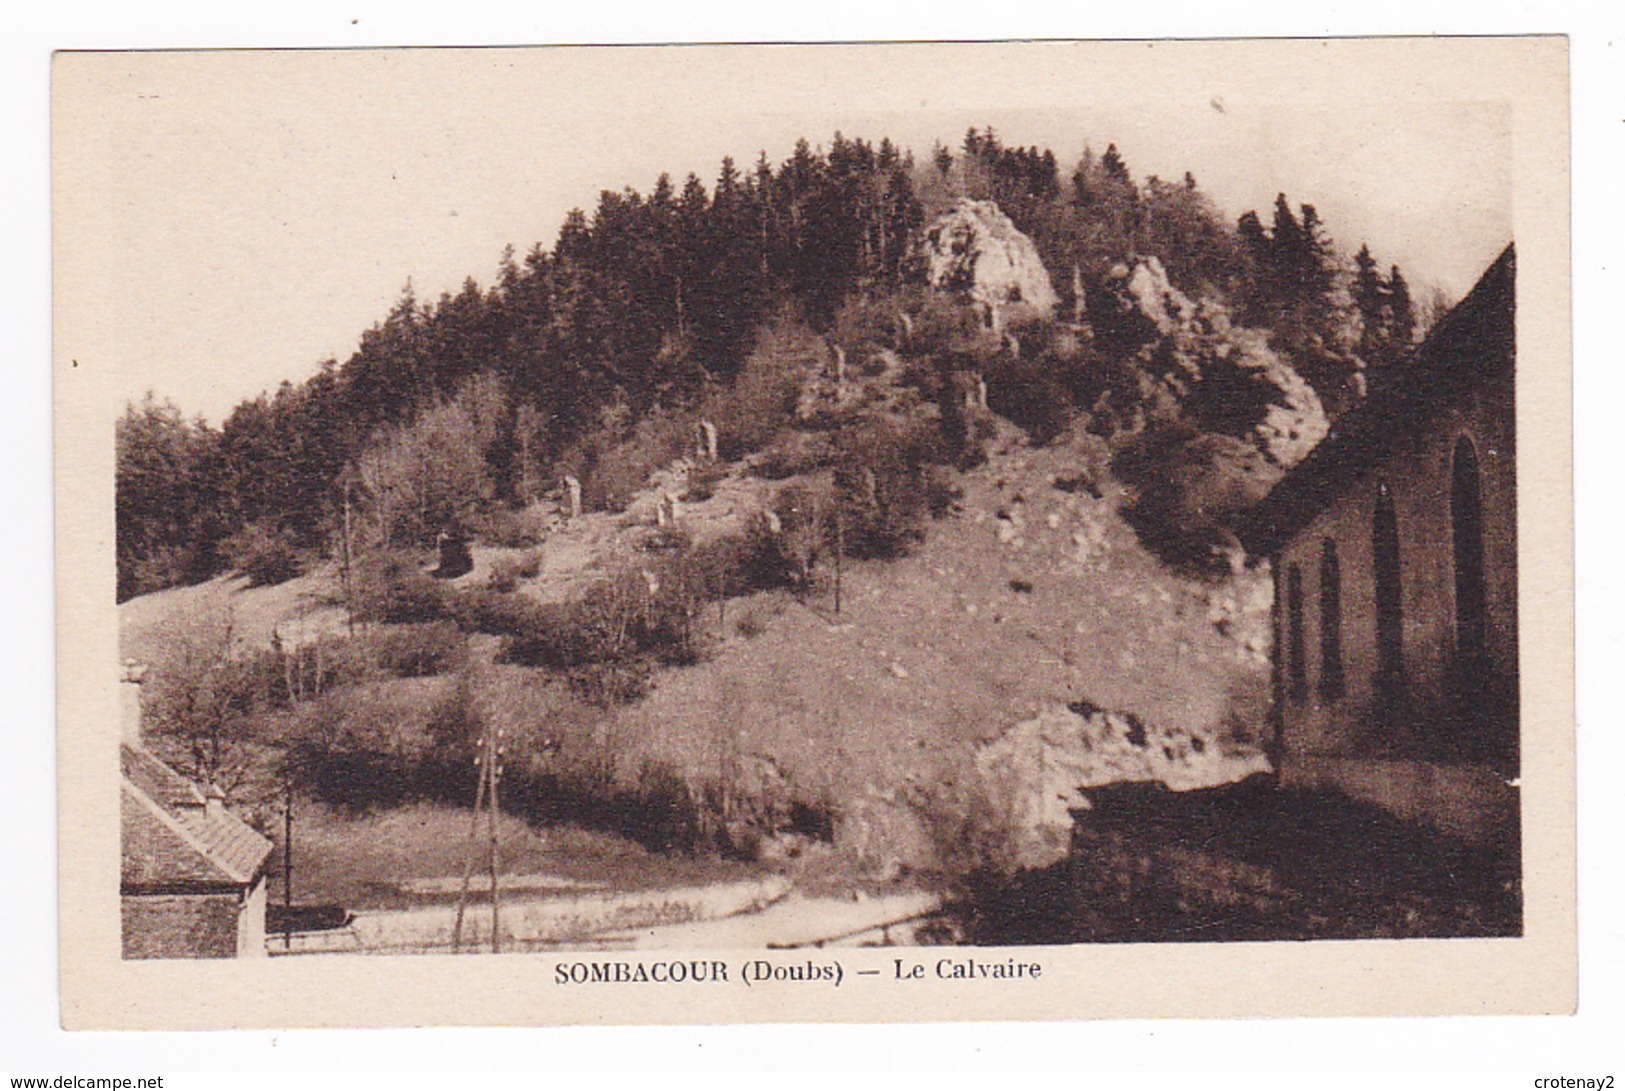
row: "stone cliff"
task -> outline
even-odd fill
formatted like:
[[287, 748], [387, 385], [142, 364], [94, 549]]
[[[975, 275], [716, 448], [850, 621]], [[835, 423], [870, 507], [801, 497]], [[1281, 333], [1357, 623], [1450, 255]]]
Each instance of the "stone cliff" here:
[[994, 202], [960, 198], [952, 209], [928, 224], [915, 248], [915, 258], [929, 286], [959, 295], [984, 307], [984, 319], [991, 328], [1001, 328], [1014, 307], [1048, 316], [1059, 300], [1034, 242], [1017, 228]]
[[1141, 343], [1136, 357], [1147, 378], [1206, 429], [1248, 441], [1280, 468], [1291, 468], [1326, 435], [1328, 420], [1315, 391], [1288, 362], [1269, 347], [1267, 333], [1234, 325], [1227, 307], [1211, 299], [1192, 300], [1171, 283], [1159, 259], [1150, 256], [1129, 267], [1121, 264], [1113, 270], [1111, 290], [1121, 316], [1139, 326]]

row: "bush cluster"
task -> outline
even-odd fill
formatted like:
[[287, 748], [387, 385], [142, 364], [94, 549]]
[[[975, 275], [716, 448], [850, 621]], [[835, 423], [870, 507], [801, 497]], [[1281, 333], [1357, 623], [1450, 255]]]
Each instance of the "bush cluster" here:
[[466, 648], [463, 633], [450, 620], [378, 626], [351, 637], [326, 637], [291, 648], [274, 639], [271, 647], [255, 654], [227, 660], [219, 669], [230, 677], [228, 691], [238, 695], [242, 709], [283, 708], [339, 690], [389, 679], [434, 677], [457, 669], [465, 662]]
[[396, 806], [416, 799], [441, 798], [456, 792], [461, 781], [471, 779], [464, 764], [452, 760], [452, 755], [439, 749], [427, 726], [435, 706], [424, 702], [419, 693], [397, 693], [371, 685], [343, 688], [300, 706], [287, 740], [287, 761], [307, 788], [325, 802], [355, 809]]
[[508, 548], [530, 548], [538, 545], [545, 539], [545, 531], [539, 516], [534, 509], [526, 508], [515, 510], [505, 507], [499, 507], [474, 514], [468, 520], [471, 529], [492, 545]]
[[516, 590], [520, 581], [534, 578], [539, 574], [541, 566], [541, 556], [538, 551], [530, 550], [516, 556], [504, 556], [494, 562], [487, 583], [489, 589], [500, 592], [512, 592]]
[[300, 558], [293, 535], [270, 522], [262, 520], [247, 524], [223, 542], [221, 548], [229, 566], [247, 576], [251, 586], [265, 586], [277, 584], [298, 576], [301, 570]]
[[701, 502], [711, 499], [714, 495], [717, 487], [727, 476], [727, 467], [719, 462], [694, 467], [689, 473], [685, 498], [690, 501]]
[[783, 480], [827, 467], [835, 459], [835, 448], [832, 435], [825, 433], [788, 432], [761, 452], [754, 464], [755, 475], [767, 480]]
[[1228, 571], [1226, 553], [1236, 543], [1232, 528], [1238, 516], [1260, 501], [1281, 473], [1254, 445], [1234, 437], [1175, 429], [1157, 429], [1119, 448], [1112, 461], [1112, 470], [1131, 489], [1122, 513], [1147, 547], [1171, 564], [1187, 570], [1222, 575]]
[[826, 349], [821, 339], [790, 312], [783, 311], [761, 329], [738, 375], [729, 387], [712, 395], [704, 404], [703, 416], [718, 425], [719, 456], [732, 460], [767, 447], [792, 425], [797, 401], [807, 376], [823, 367]]
[[391, 626], [376, 629], [357, 639], [370, 655], [372, 663], [381, 674], [397, 678], [429, 677], [449, 672], [457, 668], [463, 661], [466, 649], [463, 635], [454, 623], [442, 620], [433, 622]]
[[926, 519], [945, 515], [957, 496], [942, 462], [947, 450], [940, 430], [928, 420], [877, 416], [842, 429], [832, 440], [835, 455], [832, 471], [787, 484], [778, 491], [772, 506], [781, 528], [779, 535], [755, 547], [750, 558], [758, 579], [806, 588], [822, 558], [839, 548], [846, 556], [888, 558], [903, 554], [923, 535]]
[[[488, 671], [462, 673], [434, 704], [423, 733], [430, 747], [423, 759], [431, 770], [461, 771], [418, 778], [417, 786], [466, 805], [473, 797], [472, 757], [481, 732], [499, 730], [507, 752], [501, 788], [505, 807], [536, 822], [574, 822], [610, 830], [658, 851], [691, 851], [702, 847], [719, 826], [717, 794], [696, 789], [671, 765], [646, 758], [629, 768], [622, 749], [599, 729], [601, 719], [579, 681], [501, 667]], [[631, 665], [606, 664], [598, 674], [602, 685], [612, 687], [637, 678]]]
[[413, 555], [398, 551], [382, 550], [363, 556], [355, 566], [352, 583], [356, 615], [363, 620], [391, 623], [428, 622], [444, 615], [442, 589], [420, 566]]

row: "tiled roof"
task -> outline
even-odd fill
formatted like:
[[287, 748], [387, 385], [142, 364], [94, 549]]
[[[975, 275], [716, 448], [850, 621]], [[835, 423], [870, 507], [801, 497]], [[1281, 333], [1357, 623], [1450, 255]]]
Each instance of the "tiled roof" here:
[[121, 774], [139, 790], [166, 809], [191, 806], [201, 807], [207, 801], [195, 784], [140, 746], [125, 743], [120, 746]]
[[139, 747], [121, 744], [122, 789], [121, 794], [122, 851], [121, 884], [125, 887], [166, 888], [237, 886], [252, 882], [272, 850], [272, 843], [223, 808], [210, 815], [205, 798], [191, 782]]

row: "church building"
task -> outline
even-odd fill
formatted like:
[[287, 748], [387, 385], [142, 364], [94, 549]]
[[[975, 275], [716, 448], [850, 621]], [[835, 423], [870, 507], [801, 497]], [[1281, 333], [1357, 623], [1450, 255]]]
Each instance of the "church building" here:
[[1283, 788], [1330, 788], [1470, 842], [1515, 845], [1518, 827], [1519, 714], [1515, 387], [1515, 254], [1509, 245], [1464, 300], [1439, 322], [1412, 355], [1372, 381], [1367, 399], [1338, 419], [1327, 437], [1281, 481], [1251, 517], [1242, 537], [1251, 554], [1270, 558], [1275, 584], [1274, 753]]

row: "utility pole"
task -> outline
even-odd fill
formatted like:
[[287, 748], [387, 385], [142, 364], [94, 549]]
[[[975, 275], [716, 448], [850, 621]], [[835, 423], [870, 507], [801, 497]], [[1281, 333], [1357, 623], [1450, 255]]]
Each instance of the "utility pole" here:
[[347, 616], [348, 634], [353, 637], [355, 632], [355, 614], [352, 575], [352, 524], [351, 483], [347, 475], [344, 481], [342, 548], [342, 578]]
[[490, 770], [489, 778], [488, 819], [492, 922], [491, 927], [492, 954], [500, 953], [500, 838], [498, 818], [499, 805], [498, 794], [503, 748], [500, 739], [502, 732], [500, 728], [488, 730], [489, 747], [488, 754]]
[[[484, 752], [475, 756], [474, 762], [479, 771], [479, 777], [474, 807], [471, 813], [471, 823], [469, 841], [469, 850], [465, 858], [465, 867], [460, 892], [454, 928], [453, 947], [454, 954], [460, 950], [461, 935], [475, 858], [474, 847], [477, 841], [480, 813], [484, 804], [490, 763], [486, 759]], [[486, 748], [482, 737], [482, 751]]]
[[475, 803], [471, 816], [470, 837], [454, 926], [453, 952], [459, 952], [475, 862], [481, 814], [483, 809], [487, 823], [488, 862], [491, 898], [491, 941], [493, 953], [500, 953], [500, 839], [498, 786], [503, 748], [500, 741], [501, 729], [491, 728], [482, 733], [480, 751], [474, 760], [480, 770]]
[[291, 949], [292, 918], [291, 913], [292, 897], [294, 777], [290, 767], [285, 775], [283, 880], [284, 884], [283, 901], [284, 907], [283, 934], [285, 951]]
[[[284, 779], [283, 892], [284, 922], [283, 928], [284, 950], [291, 949], [292, 916], [293, 832], [294, 793], [296, 776], [292, 740], [284, 738], [282, 772]], [[296, 710], [304, 694], [304, 688], [297, 648], [294, 656], [290, 656], [279, 632], [273, 627], [271, 645], [281, 664], [289, 710]], [[318, 663], [318, 678], [321, 670]]]
[[841, 610], [842, 586], [842, 570], [844, 550], [844, 505], [838, 492], [835, 499], [836, 509], [836, 536], [834, 598], [834, 613], [839, 616]]

